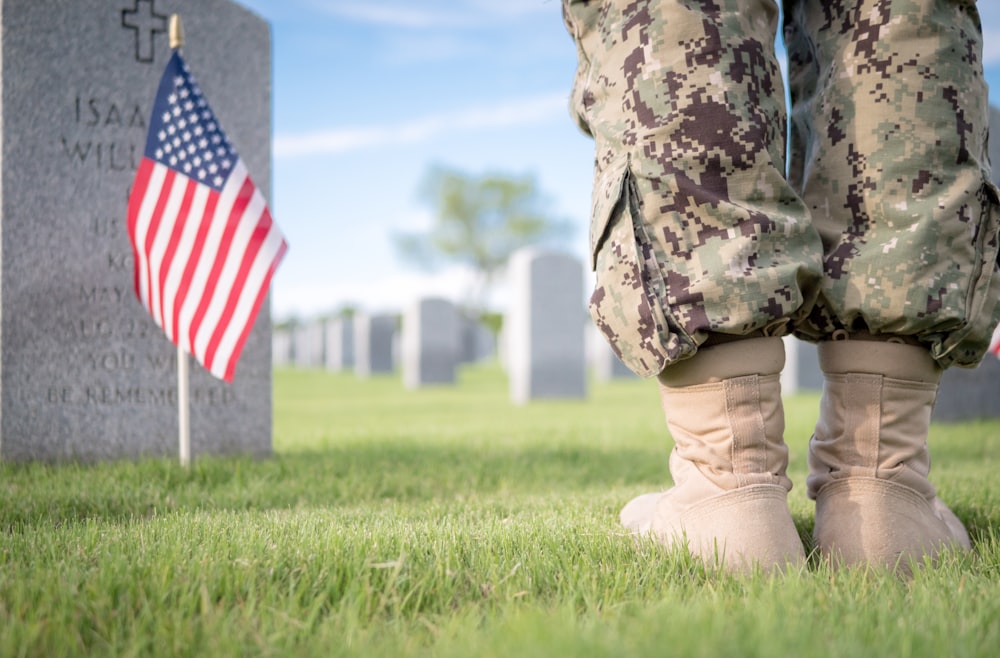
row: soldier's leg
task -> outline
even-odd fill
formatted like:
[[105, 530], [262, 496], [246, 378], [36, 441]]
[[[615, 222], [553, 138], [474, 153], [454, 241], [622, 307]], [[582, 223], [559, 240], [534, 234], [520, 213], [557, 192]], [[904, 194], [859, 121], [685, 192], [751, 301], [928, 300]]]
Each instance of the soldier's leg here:
[[676, 486], [669, 494], [641, 497], [623, 509], [622, 521], [634, 530], [656, 532], [669, 544], [686, 535], [694, 552], [710, 557], [716, 549], [727, 554], [732, 565], [760, 563], [768, 567], [802, 560], [802, 549], [784, 501], [788, 487], [778, 372], [784, 356], [779, 336], [789, 321], [803, 317], [816, 293], [821, 267], [821, 246], [803, 205], [784, 179], [786, 117], [783, 88], [773, 49], [778, 7], [770, 0], [564, 1], [564, 16], [577, 43], [580, 62], [573, 97], [577, 122], [595, 138], [596, 154], [591, 253], [597, 280], [591, 302], [592, 316], [624, 363], [643, 376], [659, 376], [667, 420], [677, 445], [670, 460]]
[[796, 332], [819, 342], [821, 365], [826, 377], [820, 418], [811, 442], [809, 496], [817, 500], [816, 540], [822, 552], [848, 562], [872, 562], [907, 568], [906, 560], [936, 554], [945, 544], [969, 545], [964, 528], [940, 501], [928, 479], [927, 431], [942, 367], [975, 365], [983, 356], [998, 318], [997, 235], [997, 192], [990, 182], [987, 154], [988, 104], [981, 63], [982, 37], [974, 2], [955, 0], [867, 0], [833, 3], [816, 0], [785, 0], [785, 12], [793, 118], [792, 181], [807, 204], [824, 246], [824, 278], [819, 300]]

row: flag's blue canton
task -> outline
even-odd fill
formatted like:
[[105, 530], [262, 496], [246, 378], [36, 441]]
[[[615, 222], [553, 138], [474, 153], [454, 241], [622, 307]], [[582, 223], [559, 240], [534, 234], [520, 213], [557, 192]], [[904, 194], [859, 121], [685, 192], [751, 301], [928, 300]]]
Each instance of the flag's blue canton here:
[[221, 129], [208, 104], [179, 54], [175, 51], [162, 77], [155, 102], [145, 152], [145, 156], [219, 191], [238, 160], [238, 156]]

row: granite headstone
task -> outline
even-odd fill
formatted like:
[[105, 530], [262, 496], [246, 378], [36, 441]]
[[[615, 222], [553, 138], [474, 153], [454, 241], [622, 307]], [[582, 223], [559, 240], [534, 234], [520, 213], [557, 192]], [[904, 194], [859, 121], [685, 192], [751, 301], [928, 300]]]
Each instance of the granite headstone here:
[[948, 368], [943, 373], [932, 417], [934, 421], [952, 422], [1000, 417], [1000, 359], [988, 353], [976, 369]]
[[290, 366], [293, 362], [293, 348], [292, 333], [290, 329], [286, 328], [274, 328], [272, 334], [272, 364], [275, 366]]
[[351, 317], [336, 317], [327, 320], [325, 327], [325, 366], [327, 370], [334, 372], [353, 370], [354, 364], [354, 326]]
[[312, 319], [296, 326], [293, 333], [294, 346], [293, 350], [295, 366], [299, 368], [312, 369], [325, 367], [325, 330], [324, 321], [317, 319]]
[[497, 339], [493, 330], [482, 322], [474, 318], [463, 315], [460, 320], [462, 345], [461, 346], [460, 359], [461, 363], [478, 363], [495, 358], [497, 351]]
[[513, 253], [509, 263], [509, 274], [511, 285], [511, 301], [505, 324], [508, 354], [507, 359], [511, 399], [515, 404], [523, 404], [533, 399], [552, 398], [584, 398], [586, 394], [586, 368], [585, 341], [586, 311], [583, 305], [583, 271], [581, 261], [569, 255], [532, 248], [526, 248]]
[[819, 366], [817, 346], [813, 343], [807, 342], [787, 334], [783, 339], [785, 347], [785, 366], [781, 374], [781, 387], [783, 395], [793, 395], [799, 392], [808, 391], [822, 391], [824, 378]]
[[398, 322], [396, 316], [389, 314], [371, 314], [364, 312], [359, 312], [354, 315], [353, 324], [355, 355], [354, 372], [358, 378], [367, 378], [373, 375], [392, 373], [395, 369], [395, 340]]
[[461, 351], [461, 333], [460, 318], [456, 305], [444, 298], [425, 298], [415, 302], [406, 309], [403, 317], [401, 342], [403, 383], [406, 387], [413, 389], [436, 384], [453, 384], [456, 380], [456, 371]]
[[[147, 315], [133, 294], [133, 259], [126, 226], [127, 197], [145, 144], [153, 99], [170, 52], [167, 31], [169, 14], [181, 15], [186, 35], [185, 57], [214, 111], [266, 198], [270, 188], [270, 29], [265, 21], [230, 0], [4, 0], [0, 5], [0, 62], [2, 134], [0, 318], [0, 458], [7, 460], [94, 460], [177, 454], [178, 431], [176, 350]], [[191, 359], [191, 455], [236, 453], [271, 453], [271, 345], [269, 304], [265, 304], [247, 341], [232, 385], [215, 379]]]

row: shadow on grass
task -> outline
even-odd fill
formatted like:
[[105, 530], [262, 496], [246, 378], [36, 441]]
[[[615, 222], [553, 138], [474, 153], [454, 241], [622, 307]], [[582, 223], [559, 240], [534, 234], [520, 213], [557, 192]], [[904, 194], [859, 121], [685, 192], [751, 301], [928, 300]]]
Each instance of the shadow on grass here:
[[288, 509], [311, 507], [354, 507], [389, 501], [408, 503], [545, 496], [570, 497], [589, 491], [620, 487], [657, 476], [666, 483], [666, 454], [661, 450], [598, 449], [591, 447], [510, 447], [482, 448], [377, 442], [280, 455], [268, 459], [207, 457], [197, 460], [190, 470], [169, 459], [158, 459], [92, 464], [1, 464], [0, 474], [0, 529], [13, 533], [36, 526], [52, 526], [96, 520], [124, 521], [184, 510]]

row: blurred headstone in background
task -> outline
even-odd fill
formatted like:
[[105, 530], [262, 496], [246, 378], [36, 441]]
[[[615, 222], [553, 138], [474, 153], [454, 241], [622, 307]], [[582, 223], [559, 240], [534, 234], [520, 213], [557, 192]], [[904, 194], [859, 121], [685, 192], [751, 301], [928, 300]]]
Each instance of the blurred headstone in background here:
[[462, 341], [458, 310], [452, 302], [439, 298], [425, 298], [412, 303], [403, 314], [401, 343], [402, 357], [402, 373], [404, 385], [412, 390], [428, 385], [455, 383]]
[[349, 317], [340, 316], [328, 319], [325, 324], [324, 330], [325, 334], [325, 369], [334, 372], [339, 372], [353, 370], [355, 357], [354, 350], [354, 321]]
[[296, 367], [308, 369], [322, 368], [325, 364], [325, 329], [323, 321], [312, 319], [296, 326], [292, 334], [293, 340], [293, 362]]
[[360, 378], [366, 378], [373, 375], [393, 373], [395, 369], [395, 341], [398, 321], [396, 315], [386, 314], [371, 314], [364, 312], [354, 314], [353, 325], [355, 355], [354, 372]]
[[584, 398], [586, 394], [586, 372], [585, 327], [588, 320], [582, 303], [584, 278], [582, 265], [579, 260], [567, 254], [527, 248], [514, 253], [508, 264], [511, 302], [504, 323], [507, 367], [512, 401], [520, 405], [534, 399], [554, 398]]

